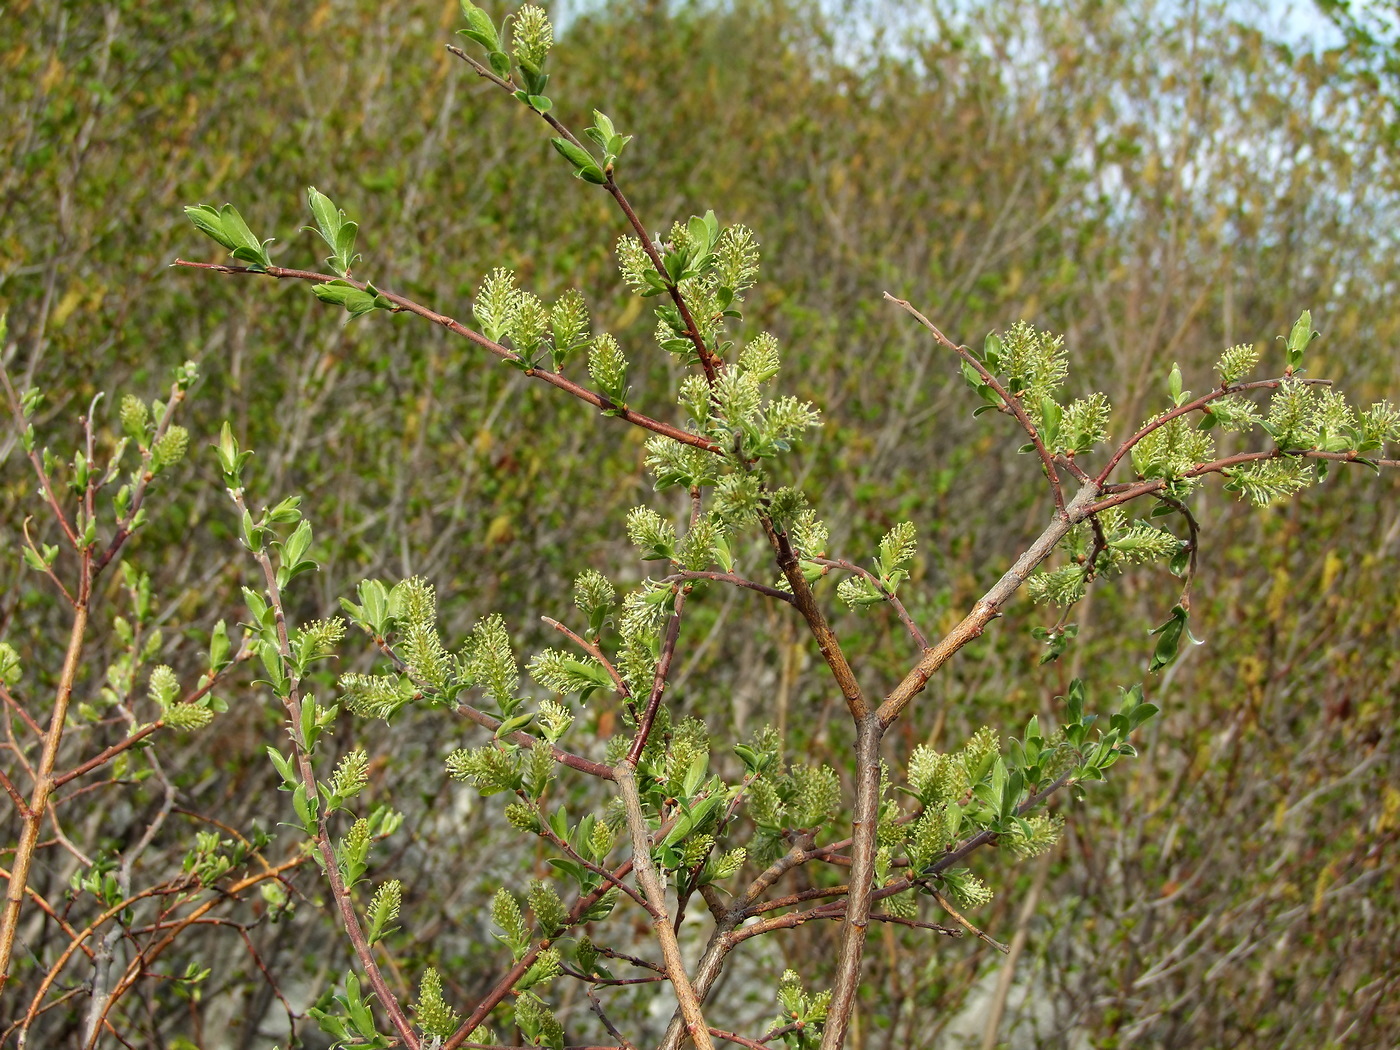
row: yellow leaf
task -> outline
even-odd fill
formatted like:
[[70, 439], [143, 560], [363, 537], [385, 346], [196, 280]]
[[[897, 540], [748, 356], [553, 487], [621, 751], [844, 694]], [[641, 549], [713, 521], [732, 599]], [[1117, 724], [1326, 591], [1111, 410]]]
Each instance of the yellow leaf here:
[[514, 534], [510, 515], [502, 514], [493, 519], [488, 527], [485, 538], [488, 545], [498, 545], [509, 542], [514, 539]]
[[84, 298], [84, 290], [79, 287], [71, 287], [64, 293], [55, 307], [52, 316], [52, 323], [55, 328], [61, 328], [82, 302]]

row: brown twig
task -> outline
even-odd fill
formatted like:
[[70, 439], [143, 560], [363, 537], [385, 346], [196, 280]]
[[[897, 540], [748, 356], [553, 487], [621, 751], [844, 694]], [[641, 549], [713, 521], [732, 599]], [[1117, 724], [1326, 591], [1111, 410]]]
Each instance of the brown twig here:
[[591, 988], [584, 991], [590, 1003], [590, 1007], [608, 1032], [618, 1043], [621, 1050], [636, 1050], [633, 1044], [628, 1041], [616, 1027], [604, 1011], [600, 1001]]
[[646, 898], [653, 931], [661, 949], [667, 974], [677, 998], [686, 1029], [698, 1050], [714, 1050], [696, 992], [690, 981], [666, 907], [665, 889], [658, 876], [651, 855], [651, 839], [643, 812], [636, 782], [634, 760], [624, 759], [616, 768], [616, 780], [624, 805], [633, 847], [633, 861], [637, 879]]
[[625, 701], [632, 702], [631, 691], [615, 667], [602, 651], [597, 644], [582, 637], [560, 622], [547, 616], [541, 618], [545, 623], [566, 636], [585, 652], [602, 665], [613, 681], [616, 693]]
[[[613, 780], [612, 768], [603, 763], [593, 761], [551, 745], [551, 753], [556, 762], [586, 774], [607, 780]], [[478, 725], [494, 731], [502, 724], [500, 720], [465, 703], [459, 703], [455, 709], [457, 713]], [[503, 738], [527, 748], [533, 747], [541, 739], [521, 730], [509, 734]]]
[[930, 332], [941, 346], [954, 352], [974, 369], [985, 384], [992, 389], [1028, 435], [1038, 454], [1050, 485], [1057, 512], [1063, 515], [1065, 511], [1063, 488], [1056, 467], [1055, 457], [1047, 447], [1020, 399], [1010, 394], [999, 381], [967, 347], [955, 343], [946, 336], [924, 315], [907, 301], [885, 292], [884, 298], [905, 310]]
[[985, 628], [1037, 567], [1051, 554], [1073, 525], [1104, 508], [1094, 502], [1100, 491], [1096, 483], [1090, 482], [1083, 486], [1061, 515], [1057, 515], [998, 582], [978, 600], [971, 612], [920, 658], [917, 664], [891, 692], [879, 709], [878, 716], [885, 726], [892, 724], [922, 690], [935, 672], [965, 645], [980, 635]]
[[[322, 862], [323, 873], [357, 959], [401, 1041], [412, 1050], [419, 1046], [418, 1038], [398, 999], [387, 984], [361, 925], [348, 888], [343, 880], [324, 809], [317, 808], [313, 840]], [[280, 698], [286, 708], [295, 751], [299, 778], [308, 798], [319, 798], [320, 792], [313, 769], [307, 744], [302, 735], [302, 707], [299, 678], [296, 674], [277, 574], [265, 546], [252, 553], [263, 571], [265, 592], [274, 615], [274, 624], [278, 646], [288, 683], [287, 694]], [[230, 491], [240, 512], [249, 514], [240, 488]]]
[[[686, 327], [686, 336], [694, 346], [708, 382], [713, 386], [723, 362], [705, 343], [687, 303], [678, 286], [672, 282], [661, 258], [649, 234], [609, 170], [605, 174], [604, 188], [613, 198], [623, 212], [657, 273], [663, 282]], [[473, 68], [477, 74], [513, 96], [517, 87], [512, 81], [502, 78], [459, 48], [449, 45], [448, 50]], [[531, 111], [537, 114], [557, 133], [579, 149], [591, 154], [591, 150], [550, 112], [543, 112], [530, 106]]]
[[680, 570], [659, 582], [667, 582], [683, 580], [707, 580], [726, 583], [742, 588], [751, 590], [794, 606], [797, 602], [791, 593], [730, 573], [690, 570]]
[[[602, 411], [610, 413], [634, 425], [684, 444], [714, 453], [723, 451], [706, 439], [623, 406], [555, 372], [528, 367], [522, 370], [526, 376], [547, 383]], [[377, 292], [393, 303], [401, 311], [413, 313], [447, 329], [506, 361], [522, 363], [520, 355], [476, 332], [450, 317], [436, 312], [398, 294], [376, 288]], [[256, 268], [176, 259], [172, 265], [201, 269], [231, 275], [250, 275], [324, 283], [343, 280], [362, 291], [368, 283], [323, 273], [279, 267]]]
[[[449, 1039], [443, 1045], [441, 1050], [456, 1050], [464, 1045], [472, 1031], [483, 1023], [492, 1010], [509, 995], [510, 991], [534, 962], [540, 952], [550, 944], [549, 939], [542, 939], [534, 944], [514, 966], [501, 977], [488, 993], [477, 1005]], [[566, 918], [566, 926], [576, 926], [584, 915], [612, 888], [601, 885], [588, 893], [579, 895]], [[633, 870], [633, 863], [630, 859], [613, 871], [614, 878], [624, 878]]]
[[973, 924], [954, 908], [952, 904], [943, 894], [930, 886], [925, 889], [943, 909], [951, 917], [961, 926], [987, 944], [1003, 954], [1009, 954], [1010, 948], [989, 935]]
[[1199, 411], [1214, 401], [1233, 394], [1262, 389], [1275, 389], [1288, 382], [1310, 385], [1330, 386], [1332, 381], [1320, 379], [1280, 378], [1239, 383], [1220, 387], [1171, 409], [1147, 423], [1121, 444], [1095, 479], [1101, 486], [1105, 485], [1118, 463], [1146, 436], [1175, 419], [1194, 411]]
[[922, 651], [930, 648], [927, 638], [924, 633], [917, 625], [896, 593], [886, 588], [878, 576], [857, 564], [844, 559], [835, 559], [810, 556], [807, 560], [824, 567], [837, 568], [854, 573], [865, 579], [880, 592], [891, 605], [909, 634]]

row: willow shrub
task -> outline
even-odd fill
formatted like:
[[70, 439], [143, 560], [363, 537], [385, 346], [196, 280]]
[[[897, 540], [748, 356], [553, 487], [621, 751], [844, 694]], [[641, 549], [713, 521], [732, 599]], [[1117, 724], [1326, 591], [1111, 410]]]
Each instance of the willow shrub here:
[[[173, 411], [195, 376], [183, 368], [167, 401], [121, 400], [120, 437], [107, 446], [90, 410], [72, 457], [49, 453], [33, 433], [38, 391], [8, 391], [58, 543], [27, 541], [23, 555], [74, 610], [72, 637], [47, 726], [27, 718], [39, 754], [28, 799], [6, 778], [21, 823], [0, 942], [5, 972], [26, 909], [25, 882], [55, 787], [110, 765], [114, 776], [165, 777], [152, 746], [167, 732], [217, 733], [215, 686], [237, 663], [254, 660], [285, 714], [285, 739], [266, 750], [288, 802], [279, 817], [302, 842], [286, 865], [314, 863], [357, 963], [311, 1012], [343, 1046], [500, 1045], [511, 1026], [531, 1044], [562, 1048], [575, 1028], [623, 1046], [647, 1031], [647, 1007], [665, 984], [676, 1003], [662, 1046], [781, 1040], [794, 1047], [843, 1045], [856, 1010], [871, 922], [1001, 945], [974, 921], [1014, 862], [1053, 847], [1063, 823], [1045, 804], [1104, 779], [1156, 711], [1143, 684], [1071, 681], [1053, 725], [1033, 713], [1015, 735], [984, 724], [952, 751], [906, 746], [891, 731], [931, 705], [924, 689], [954, 655], [981, 636], [1020, 589], [1061, 612], [1033, 631], [1047, 663], [1075, 644], [1074, 608], [1099, 578], [1141, 563], [1179, 579], [1146, 657], [1150, 676], [1171, 666], [1188, 640], [1200, 529], [1191, 502], [1209, 476], [1257, 507], [1286, 501], [1343, 465], [1393, 466], [1385, 445], [1400, 438], [1400, 414], [1387, 401], [1360, 408], [1302, 367], [1315, 334], [1306, 310], [1285, 336], [1271, 373], [1257, 377], [1267, 342], [1226, 348], [1203, 394], [1185, 390], [1181, 368], [1164, 369], [1146, 418], [1123, 418], [1102, 391], [1071, 398], [1065, 340], [1022, 321], [989, 336], [978, 350], [953, 343], [909, 301], [886, 298], [967, 379], [975, 415], [1006, 416], [1054, 511], [1002, 578], [939, 632], [926, 633], [910, 595], [917, 530], [901, 521], [863, 556], [830, 551], [826, 519], [853, 509], [812, 505], [790, 454], [822, 424], [820, 410], [791, 391], [777, 338], [742, 323], [745, 299], [759, 277], [761, 234], [705, 211], [654, 235], [624, 193], [628, 136], [600, 111], [579, 135], [557, 120], [548, 90], [553, 28], [543, 10], [527, 4], [503, 25], [465, 1], [462, 61], [545, 125], [559, 160], [531, 173], [612, 198], [623, 230], [613, 249], [622, 280], [657, 319], [653, 354], [674, 366], [676, 410], [636, 403], [628, 375], [641, 351], [602, 329], [575, 288], [547, 303], [501, 266], [481, 276], [467, 323], [364, 277], [356, 224], [327, 195], [308, 187], [309, 229], [330, 251], [321, 270], [283, 268], [233, 205], [187, 207], [188, 219], [235, 260], [183, 266], [301, 283], [360, 325], [408, 312], [624, 427], [641, 430], [658, 497], [615, 523], [648, 571], [585, 569], [546, 621], [562, 640], [528, 659], [529, 688], [505, 617], [486, 615], [462, 640], [442, 638], [433, 580], [364, 581], [343, 602], [345, 616], [297, 623], [287, 597], [315, 567], [313, 530], [294, 495], [262, 494], [247, 451], [226, 424], [216, 447], [238, 539], [253, 559], [244, 642], [235, 652], [222, 624], [208, 640], [208, 668], [191, 686], [151, 658], [149, 585], [123, 562], [132, 615], [112, 622], [128, 656], [110, 670], [102, 704], [67, 715], [96, 581], [140, 524], [148, 484], [186, 451]], [[506, 803], [492, 818], [535, 846], [481, 901], [498, 942], [499, 978], [467, 1000], [449, 993], [451, 959], [395, 959], [406, 874], [374, 860], [402, 827], [392, 804], [363, 802], [378, 755], [409, 711], [480, 729], [480, 743], [450, 753], [441, 774]], [[834, 767], [791, 752], [772, 727], [742, 736], [719, 718], [697, 719], [673, 686], [680, 661], [704, 642], [686, 629], [705, 590], [745, 589], [806, 630], [848, 712], [852, 748]], [[133, 896], [129, 872], [94, 862], [79, 883], [119, 916], [148, 896], [212, 902], [268, 839], [210, 836], [187, 853], [183, 877]], [[713, 1027], [704, 1016], [715, 982], [747, 955], [764, 975], [777, 1015], [766, 1029], [740, 1034]], [[906, 656], [898, 683], [876, 693], [863, 650], [833, 629], [833, 602], [854, 610], [888, 608]], [[781, 967], [761, 945], [812, 921], [837, 929], [831, 987]], [[119, 717], [130, 732], [64, 769], [56, 765], [65, 732]], [[84, 1036], [95, 1041], [152, 956], [95, 989]], [[353, 626], [381, 660], [374, 673], [323, 674]], [[23, 694], [24, 660], [9, 646], [0, 651], [6, 700], [17, 713], [44, 710]], [[270, 910], [290, 908], [276, 866], [265, 864], [236, 888], [260, 887]], [[683, 918], [704, 909], [709, 939], [688, 962], [682, 949]], [[596, 1026], [559, 1009], [577, 982], [592, 1004]], [[75, 930], [51, 978], [92, 938]], [[614, 730], [601, 742], [577, 732], [583, 717]], [[24, 1032], [45, 1007], [46, 980], [22, 1023]], [[1099, 717], [1088, 697], [1117, 688], [1117, 697]], [[650, 929], [649, 948], [632, 943], [637, 918]], [[418, 971], [412, 993], [398, 977], [409, 964]], [[650, 996], [621, 994], [640, 982]]]

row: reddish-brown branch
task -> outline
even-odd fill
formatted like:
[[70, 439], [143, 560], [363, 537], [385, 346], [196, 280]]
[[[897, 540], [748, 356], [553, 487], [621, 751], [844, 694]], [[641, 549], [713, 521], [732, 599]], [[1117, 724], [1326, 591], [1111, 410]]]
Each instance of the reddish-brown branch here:
[[598, 646], [579, 635], [557, 620], [544, 616], [541, 620], [567, 637], [586, 653], [603, 666], [613, 681], [616, 693], [625, 701], [632, 702], [631, 691], [617, 670]]
[[72, 780], [100, 767], [165, 726], [164, 720], [158, 720], [139, 728], [123, 740], [110, 746], [74, 768], [54, 778], [54, 787], [60, 787]]
[[[42, 728], [29, 713], [24, 705], [20, 704], [4, 686], [0, 684], [0, 699], [20, 718], [36, 737], [42, 738], [43, 734]], [[23, 755], [18, 755], [19, 758], [23, 761]]]
[[[1215, 400], [1232, 394], [1261, 389], [1276, 389], [1286, 381], [1282, 378], [1241, 383], [1220, 387], [1171, 409], [1150, 421], [1120, 445], [1096, 479], [1101, 486], [1105, 485], [1118, 463], [1146, 436], [1175, 419], [1195, 411], [1199, 411]], [[1287, 380], [1308, 385], [1331, 386], [1331, 381], [1319, 379], [1295, 379]]]
[[1012, 414], [1030, 439], [1042, 461], [1043, 468], [1049, 481], [1057, 511], [1063, 515], [1065, 506], [1062, 484], [1056, 468], [1055, 457], [1045, 445], [1041, 436], [1019, 398], [1010, 394], [993, 374], [966, 347], [955, 343], [945, 335], [924, 315], [909, 303], [886, 292], [883, 297], [905, 310], [930, 332], [941, 346], [954, 352], [974, 369], [982, 380], [997, 394], [1008, 412]]
[[761, 515], [760, 522], [776, 555], [779, 567], [792, 589], [793, 603], [802, 615], [845, 700], [852, 720], [858, 724], [869, 714], [870, 708], [836, 635], [826, 620], [804, 575], [799, 560], [786, 535], [779, 531], [766, 515]]
[[[614, 779], [612, 768], [603, 763], [593, 761], [563, 750], [555, 746], [551, 746], [551, 751], [555, 760], [561, 764], [586, 774], [608, 780]], [[466, 704], [458, 704], [455, 710], [464, 717], [478, 725], [494, 731], [501, 725], [501, 721], [488, 714]], [[510, 734], [505, 738], [528, 749], [532, 747], [541, 739], [521, 730]]]
[[973, 610], [932, 648], [926, 651], [915, 666], [891, 692], [879, 710], [878, 715], [883, 725], [890, 725], [925, 687], [932, 675], [967, 643], [978, 637], [1039, 564], [1048, 557], [1073, 525], [1104, 508], [1094, 502], [1100, 490], [1094, 482], [1084, 485], [1062, 514], [1058, 515], [994, 586], [974, 605]]
[[634, 770], [646, 746], [662, 699], [666, 688], [679, 635], [686, 594], [685, 588], [676, 592], [674, 611], [669, 619], [660, 655], [654, 674], [652, 690], [625, 760]]
[[1089, 506], [1086, 513], [1093, 514], [1126, 503], [1143, 496], [1161, 494], [1176, 480], [1196, 478], [1255, 462], [1283, 458], [1324, 460], [1330, 462], [1372, 464], [1383, 467], [1400, 467], [1400, 459], [1372, 459], [1356, 452], [1327, 452], [1313, 449], [1303, 450], [1286, 450], [1276, 448], [1272, 450], [1241, 453], [1197, 465], [1184, 472], [1176, 479], [1154, 479], [1132, 483], [1109, 485], [1103, 488], [1103, 497]]
[[54, 704], [39, 763], [35, 771], [35, 784], [28, 808], [21, 821], [21, 835], [15, 849], [11, 876], [7, 884], [3, 916], [0, 920], [0, 993], [9, 977], [9, 966], [30, 870], [53, 787], [53, 773], [66, 721], [67, 712], [78, 670], [88, 621], [90, 562], [87, 552], [81, 554], [80, 585], [68, 646], [55, 694]]
[[[483, 1023], [492, 1010], [507, 997], [514, 986], [533, 964], [539, 953], [551, 943], [547, 938], [535, 943], [515, 965], [503, 975], [444, 1044], [441, 1050], [456, 1050], [464, 1045], [472, 1031]], [[566, 922], [568, 926], [577, 925], [585, 913], [601, 900], [611, 887], [601, 885], [594, 890], [579, 897], [570, 909]], [[629, 860], [614, 870], [612, 874], [615, 879], [625, 878], [633, 869], [633, 863]]]
[[[686, 325], [686, 336], [694, 346], [708, 382], [713, 386], [723, 362], [705, 343], [688, 305], [678, 286], [672, 282], [663, 262], [644, 225], [612, 176], [612, 171], [607, 171], [604, 186], [623, 212]], [[473, 68], [477, 74], [513, 96], [517, 89], [513, 82], [501, 77], [456, 46], [449, 45], [448, 50]], [[575, 146], [587, 153], [593, 152], [550, 112], [542, 112], [531, 106], [531, 110], [543, 119], [555, 132]]]
[[[722, 451], [720, 447], [699, 436], [614, 403], [605, 397], [557, 373], [542, 369], [524, 368], [524, 375], [549, 384], [602, 411], [609, 412], [631, 424], [681, 443], [717, 454]], [[377, 288], [378, 293], [393, 303], [398, 310], [415, 314], [443, 327], [506, 361], [521, 363], [520, 355], [476, 332], [450, 317], [436, 312], [400, 295]], [[368, 283], [316, 272], [276, 267], [263, 269], [212, 263], [200, 263], [177, 259], [173, 265], [202, 269], [232, 275], [256, 275], [321, 283], [343, 280], [362, 291]]]
[[27, 517], [22, 524], [22, 531], [26, 547], [32, 552], [37, 560], [44, 566], [43, 570], [45, 574], [56, 587], [71, 607], [77, 603], [62, 581], [53, 570], [51, 565], [44, 558], [41, 552], [29, 533], [29, 523], [33, 517]]
[[167, 432], [173, 422], [176, 410], [185, 398], [185, 392], [178, 381], [173, 384], [162, 415], [157, 422], [149, 443], [142, 455], [142, 469], [132, 489], [130, 504], [124, 516], [118, 524], [116, 531], [105, 549], [95, 560], [94, 575], [100, 573], [114, 558], [131, 535], [147, 494], [150, 483], [155, 477], [150, 468], [156, 443]]
[[[26, 453], [38, 478], [43, 496], [70, 545], [75, 549], [79, 549], [80, 543], [79, 537], [60, 504], [44, 466], [42, 457], [38, 451], [31, 450]], [[27, 424], [23, 414], [22, 405], [19, 397], [11, 384], [8, 371], [0, 365], [0, 382], [4, 386], [18, 430], [24, 434]], [[0, 970], [0, 987], [3, 987], [3, 972]]]
[[[401, 1004], [386, 982], [362, 928], [349, 891], [342, 878], [334, 845], [329, 832], [326, 811], [318, 807], [312, 839], [321, 859], [323, 872], [342, 923], [360, 965], [401, 1041], [412, 1050], [417, 1050], [418, 1039]], [[318, 799], [320, 794], [306, 742], [302, 737], [302, 703], [299, 690], [299, 680], [292, 669], [293, 658], [276, 571], [265, 547], [252, 553], [263, 571], [265, 592], [273, 612], [278, 648], [289, 678], [288, 692], [281, 699], [286, 709], [296, 756], [299, 777], [308, 799]], [[234, 500], [241, 512], [248, 513], [240, 490], [233, 490]]]
[[660, 582], [671, 582], [681, 580], [707, 580], [726, 583], [742, 588], [794, 605], [796, 601], [791, 593], [730, 573], [690, 570], [681, 570]]
[[912, 638], [922, 651], [930, 647], [926, 636], [914, 621], [904, 605], [895, 592], [888, 590], [877, 575], [854, 563], [843, 559], [834, 559], [817, 557], [806, 559], [824, 567], [837, 568], [857, 574], [865, 579], [882, 594], [895, 610], [897, 615]]

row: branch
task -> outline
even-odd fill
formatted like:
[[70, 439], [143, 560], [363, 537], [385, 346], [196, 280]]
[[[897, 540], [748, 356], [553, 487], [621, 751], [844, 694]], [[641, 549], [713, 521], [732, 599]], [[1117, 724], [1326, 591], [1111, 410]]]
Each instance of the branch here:
[[142, 469], [132, 488], [131, 502], [124, 517], [117, 525], [117, 529], [104, 551], [96, 560], [94, 567], [94, 575], [101, 572], [113, 559], [132, 533], [150, 483], [156, 476], [150, 469], [156, 443], [168, 430], [173, 421], [176, 410], [185, 398], [185, 390], [177, 380], [172, 386], [165, 408], [148, 444], [142, 452]]
[[778, 565], [792, 589], [793, 603], [802, 614], [844, 698], [853, 721], [858, 724], [866, 718], [871, 709], [865, 697], [835, 634], [828, 624], [802, 571], [799, 560], [786, 535], [778, 530], [765, 513], [759, 520], [777, 556]]
[[7, 884], [3, 914], [0, 918], [0, 993], [7, 982], [13, 946], [27, 889], [27, 880], [53, 787], [53, 773], [66, 722], [67, 713], [80, 663], [88, 619], [88, 604], [90, 599], [91, 561], [87, 550], [81, 551], [80, 583], [69, 640], [57, 686], [49, 725], [44, 736], [44, 745], [35, 774], [35, 782], [27, 813], [22, 816], [20, 837], [14, 851], [11, 876]]
[[1145, 495], [1156, 495], [1164, 491], [1176, 480], [1195, 478], [1223, 471], [1249, 463], [1281, 458], [1316, 459], [1332, 462], [1353, 463], [1391, 468], [1400, 467], [1400, 459], [1372, 459], [1355, 451], [1329, 452], [1314, 449], [1302, 450], [1288, 450], [1277, 448], [1272, 450], [1241, 453], [1198, 465], [1171, 479], [1154, 479], [1133, 483], [1103, 486], [1104, 498], [1088, 507], [1088, 514], [1096, 514], [1106, 509], [1126, 503]]
[[[593, 761], [551, 745], [551, 751], [555, 761], [572, 769], [606, 780], [614, 780], [613, 769], [606, 764]], [[456, 712], [478, 725], [494, 731], [502, 724], [500, 720], [465, 703], [461, 703], [455, 708]], [[507, 739], [528, 749], [540, 742], [540, 738], [520, 730], [507, 735]]]
[[620, 762], [615, 771], [619, 792], [623, 800], [633, 847], [633, 859], [637, 880], [647, 899], [652, 928], [661, 948], [667, 974], [677, 998], [687, 1031], [698, 1050], [714, 1050], [697, 994], [688, 977], [666, 906], [665, 888], [657, 874], [651, 855], [651, 839], [642, 809], [635, 778], [635, 766], [630, 758]]
[[885, 728], [877, 714], [870, 714], [858, 722], [856, 748], [856, 794], [852, 824], [852, 865], [848, 881], [850, 889], [847, 899], [831, 1002], [821, 1042], [822, 1050], [841, 1050], [855, 1005], [860, 982], [862, 957], [868, 928], [875, 877], [875, 863], [881, 784], [880, 744]]
[[[1211, 402], [1231, 394], [1260, 389], [1276, 389], [1284, 383], [1285, 379], [1269, 379], [1223, 386], [1168, 411], [1147, 423], [1120, 446], [1096, 478], [1099, 485], [1104, 485], [1116, 466], [1144, 437], [1173, 420], [1194, 411], [1199, 411]], [[1288, 381], [1309, 385], [1331, 386], [1330, 380], [1292, 378]]]
[[1086, 482], [1074, 498], [991, 589], [975, 604], [971, 612], [948, 632], [940, 642], [925, 653], [879, 708], [878, 717], [884, 726], [891, 725], [924, 688], [933, 674], [967, 643], [978, 637], [1030, 575], [1053, 551], [1074, 524], [1105, 508], [1104, 503], [1094, 503], [1101, 491], [1096, 482]]
[[926, 317], [908, 302], [885, 292], [884, 298], [905, 310], [929, 331], [939, 344], [955, 353], [975, 370], [979, 376], [999, 397], [1027, 434], [1037, 451], [1050, 484], [1057, 512], [1064, 514], [1065, 506], [1062, 484], [1056, 469], [1055, 458], [1047, 447], [1018, 397], [1011, 395], [1000, 382], [966, 347], [955, 343], [947, 337]]
[[[43, 464], [42, 458], [37, 451], [29, 450], [27, 455], [38, 478], [43, 495], [70, 544], [75, 549], [79, 549], [80, 539], [64, 512], [58, 500]], [[23, 434], [28, 426], [24, 416], [20, 400], [10, 381], [8, 372], [0, 363], [0, 383], [4, 386], [16, 424], [17, 429]], [[0, 987], [3, 987], [3, 967], [0, 967]]]
[[947, 898], [937, 890], [930, 886], [925, 889], [941, 907], [960, 925], [980, 939], [1003, 954], [1009, 954], [1010, 948], [990, 936], [973, 924], [955, 909]]
[[[724, 363], [705, 343], [687, 303], [678, 286], [672, 282], [661, 258], [649, 234], [629, 202], [614, 180], [609, 169], [604, 187], [622, 210], [686, 325], [686, 336], [693, 344], [709, 384], [713, 385]], [[448, 50], [473, 68], [477, 74], [513, 96], [517, 88], [513, 82], [502, 78], [457, 47], [449, 45]], [[536, 113], [557, 133], [575, 146], [591, 154], [591, 150], [550, 112], [542, 112], [531, 107], [531, 111]]]
[[[442, 1050], [455, 1050], [467, 1044], [468, 1037], [485, 1019], [494, 1008], [508, 996], [514, 986], [533, 964], [541, 951], [551, 943], [549, 939], [541, 939], [499, 980], [466, 1019], [459, 1025], [457, 1031], [442, 1045]], [[612, 888], [601, 885], [590, 892], [579, 896], [570, 910], [565, 925], [572, 926], [578, 924], [582, 916]], [[628, 860], [611, 874], [614, 879], [624, 878], [633, 868], [633, 862]]]
[[680, 580], [707, 580], [726, 583], [756, 592], [796, 606], [796, 600], [793, 594], [734, 574], [709, 571], [681, 570], [659, 582], [672, 582]]
[[[717, 454], [723, 452], [720, 447], [697, 435], [616, 404], [599, 394], [557, 373], [531, 367], [523, 369], [525, 375], [549, 384], [605, 412], [609, 412], [634, 425], [684, 444]], [[377, 288], [379, 294], [390, 300], [398, 310], [413, 313], [445, 328], [506, 361], [522, 363], [521, 355], [489, 339], [448, 316], [436, 312], [400, 295]], [[176, 259], [173, 265], [208, 270], [222, 274], [268, 276], [278, 279], [290, 279], [321, 283], [341, 280], [363, 290], [368, 282], [315, 272], [272, 266], [264, 270], [241, 266], [194, 262]]]
[[679, 635], [682, 614], [687, 592], [681, 588], [676, 595], [674, 610], [669, 619], [660, 654], [654, 674], [652, 690], [646, 706], [638, 723], [638, 727], [628, 751], [625, 762], [634, 770], [646, 746], [666, 687]]
[[[318, 805], [315, 815], [315, 833], [313, 840], [345, 931], [370, 984], [403, 1043], [412, 1050], [416, 1050], [419, 1041], [399, 1001], [385, 981], [356, 913], [349, 889], [344, 883], [334, 845], [329, 834], [326, 810]], [[302, 735], [300, 680], [293, 669], [294, 663], [276, 571], [265, 546], [252, 553], [263, 570], [265, 591], [274, 614], [277, 641], [288, 679], [288, 694], [281, 698], [287, 712], [301, 782], [308, 799], [320, 799], [320, 793], [305, 740]], [[240, 512], [248, 515], [241, 488], [230, 491]]]
[[914, 621], [904, 605], [895, 592], [888, 590], [877, 575], [854, 563], [843, 559], [833, 559], [812, 556], [808, 560], [824, 567], [837, 568], [857, 574], [864, 578], [889, 601], [912, 638], [922, 651], [930, 648], [927, 638]]
[[560, 622], [544, 615], [541, 620], [567, 637], [603, 666], [614, 683], [615, 690], [624, 701], [631, 703], [633, 699], [629, 687], [611, 662], [596, 644], [585, 639]]

